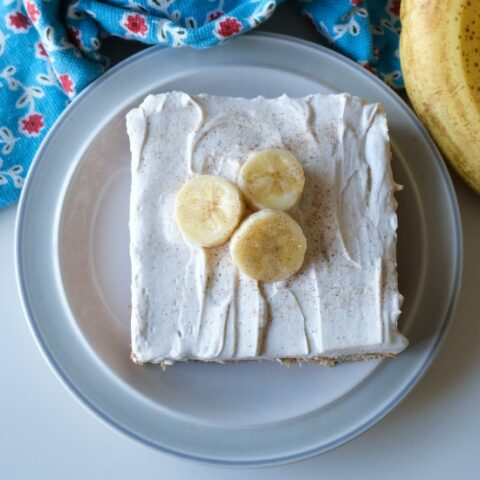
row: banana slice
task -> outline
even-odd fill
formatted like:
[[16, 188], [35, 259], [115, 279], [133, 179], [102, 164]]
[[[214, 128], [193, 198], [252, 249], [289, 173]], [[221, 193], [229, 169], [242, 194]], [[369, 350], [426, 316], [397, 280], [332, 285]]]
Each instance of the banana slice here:
[[182, 233], [187, 240], [204, 247], [212, 247], [224, 243], [231, 235], [244, 215], [245, 208], [241, 193], [236, 186], [224, 178], [210, 175], [201, 175], [184, 184], [177, 194], [175, 201], [175, 214], [177, 223]]
[[284, 212], [276, 210], [262, 210], [253, 214], [244, 221], [232, 237], [230, 244], [230, 250], [234, 262], [244, 274], [254, 279], [269, 282], [285, 280], [299, 270], [303, 263], [307, 245], [306, 239], [300, 226], [291, 216]]
[[305, 178], [302, 166], [291, 152], [279, 149], [272, 149], [261, 152], [254, 153], [240, 169], [238, 182], [248, 202], [253, 208], [260, 209], [265, 208], [281, 210], [288, 210], [297, 202], [303, 190]]

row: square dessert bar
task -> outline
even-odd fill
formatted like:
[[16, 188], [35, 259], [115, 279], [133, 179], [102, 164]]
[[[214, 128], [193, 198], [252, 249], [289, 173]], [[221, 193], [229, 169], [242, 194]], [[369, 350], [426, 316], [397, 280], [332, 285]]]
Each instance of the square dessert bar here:
[[[396, 267], [396, 202], [393, 195], [397, 187], [392, 176], [386, 118], [382, 107], [349, 95], [313, 95], [303, 98], [231, 98], [173, 92], [149, 97], [126, 116], [132, 156], [132, 182], [130, 206], [130, 251], [132, 266], [132, 307], [131, 330], [132, 358], [137, 363], [151, 362], [167, 365], [177, 361], [195, 360], [220, 362], [259, 359], [326, 362], [396, 355], [408, 345], [407, 339], [396, 329], [402, 298], [398, 291]], [[305, 185], [301, 198], [289, 212], [302, 228], [308, 243], [303, 267], [286, 281], [270, 283], [253, 280], [239, 271], [232, 261], [228, 244], [210, 248], [195, 246], [185, 241], [175, 221], [174, 204], [176, 194], [186, 181], [200, 174], [218, 175], [236, 184], [240, 168], [251, 154], [273, 148], [284, 149], [294, 154], [305, 170]]]

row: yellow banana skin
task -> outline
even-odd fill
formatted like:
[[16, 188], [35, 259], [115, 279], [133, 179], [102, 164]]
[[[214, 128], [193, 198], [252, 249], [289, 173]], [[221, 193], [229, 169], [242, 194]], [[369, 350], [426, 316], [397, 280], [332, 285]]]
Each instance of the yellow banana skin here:
[[480, 194], [480, 0], [402, 0], [401, 7], [402, 32], [400, 39], [400, 57], [407, 93], [415, 110], [451, 164], [473, 189]]

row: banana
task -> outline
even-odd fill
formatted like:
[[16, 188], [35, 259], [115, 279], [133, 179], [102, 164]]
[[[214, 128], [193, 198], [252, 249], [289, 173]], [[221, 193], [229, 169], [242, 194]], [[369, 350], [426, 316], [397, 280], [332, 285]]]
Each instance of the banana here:
[[201, 175], [185, 183], [178, 192], [175, 199], [175, 215], [177, 223], [184, 237], [193, 243], [205, 247], [211, 247], [219, 245], [227, 241], [243, 217], [245, 208], [241, 193], [236, 186], [224, 178], [210, 175]]
[[300, 226], [291, 216], [284, 212], [276, 210], [261, 210], [248, 217], [233, 235], [230, 244], [230, 250], [233, 261], [242, 273], [256, 280], [271, 282], [285, 280], [299, 270], [303, 263], [307, 245], [306, 239]]
[[414, 109], [454, 168], [480, 194], [480, 2], [476, 0], [402, 0], [401, 5], [402, 30], [400, 40], [400, 58], [407, 92]]
[[272, 149], [261, 152], [253, 153], [242, 167], [239, 173], [238, 183], [252, 209], [256, 209], [269, 208], [267, 209], [287, 210], [295, 204], [303, 191], [305, 179], [303, 168], [293, 154], [288, 151], [279, 149]]

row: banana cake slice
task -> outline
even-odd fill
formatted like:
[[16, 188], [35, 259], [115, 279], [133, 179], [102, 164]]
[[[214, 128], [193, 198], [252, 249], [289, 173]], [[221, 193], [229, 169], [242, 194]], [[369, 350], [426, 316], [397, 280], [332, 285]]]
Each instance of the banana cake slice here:
[[[396, 265], [396, 202], [393, 195], [397, 187], [392, 176], [387, 125], [383, 108], [347, 94], [247, 99], [172, 92], [148, 97], [127, 115], [127, 129], [130, 140], [132, 180], [130, 207], [130, 252], [132, 267], [132, 304], [131, 335], [132, 359], [138, 363], [157, 363], [164, 366], [179, 361], [195, 360], [220, 362], [262, 359], [333, 364], [339, 361], [396, 356], [409, 344], [397, 328], [402, 297], [398, 291]], [[228, 232], [216, 231], [216, 239], [202, 237], [203, 247], [191, 240], [199, 231], [189, 230], [198, 218], [183, 185], [204, 175], [204, 196], [217, 209], [216, 197], [208, 185], [224, 185], [232, 199], [236, 188], [244, 188], [247, 210], [235, 200], [222, 203], [221, 209], [207, 218], [217, 230], [232, 213]], [[256, 175], [271, 168], [262, 160], [266, 151], [288, 152], [300, 163], [289, 197], [288, 182], [284, 182], [283, 207], [276, 210], [279, 199], [262, 197], [262, 179]], [[267, 271], [278, 250], [286, 267], [292, 275], [279, 281], [259, 281], [249, 271]], [[282, 232], [272, 219], [287, 223], [302, 252], [289, 255]], [[251, 230], [262, 218], [272, 222], [272, 229], [263, 227], [272, 240], [260, 242]], [[179, 229], [177, 195], [181, 189], [183, 203]], [[255, 163], [242, 170], [242, 166], [254, 155]], [[255, 187], [249, 193], [245, 189], [245, 178]], [[218, 176], [227, 182], [210, 180]], [[230, 212], [231, 203], [238, 211]], [[227, 240], [235, 227], [232, 240]]]

